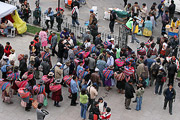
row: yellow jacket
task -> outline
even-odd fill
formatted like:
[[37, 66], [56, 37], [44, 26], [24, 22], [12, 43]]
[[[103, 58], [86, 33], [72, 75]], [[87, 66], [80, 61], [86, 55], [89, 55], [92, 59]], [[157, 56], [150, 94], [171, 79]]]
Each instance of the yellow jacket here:
[[176, 28], [180, 26], [180, 20], [178, 20], [175, 22], [174, 23], [172, 19], [171, 23], [171, 27], [176, 27]]

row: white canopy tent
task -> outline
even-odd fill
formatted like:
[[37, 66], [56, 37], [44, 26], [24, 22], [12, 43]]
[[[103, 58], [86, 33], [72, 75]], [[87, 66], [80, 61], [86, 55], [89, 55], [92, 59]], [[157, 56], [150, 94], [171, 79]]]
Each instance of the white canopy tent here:
[[0, 2], [0, 19], [10, 14], [15, 10], [17, 9], [16, 6], [11, 5], [3, 2]]

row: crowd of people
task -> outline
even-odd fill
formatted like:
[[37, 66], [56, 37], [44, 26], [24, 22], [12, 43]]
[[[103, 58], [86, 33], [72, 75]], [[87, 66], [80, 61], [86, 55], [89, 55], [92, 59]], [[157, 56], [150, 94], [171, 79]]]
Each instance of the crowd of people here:
[[[136, 94], [136, 96], [133, 102], [138, 104], [136, 106], [136, 111], [141, 110], [143, 95], [147, 87], [151, 87], [155, 85], [154, 94], [159, 95], [163, 94], [165, 98], [163, 109], [166, 109], [168, 102], [169, 104], [169, 112], [172, 116], [172, 105], [176, 95], [175, 89], [173, 88], [176, 75], [179, 68], [179, 61], [177, 57], [179, 42], [178, 36], [174, 36], [168, 37], [166, 31], [163, 31], [163, 37], [158, 37], [156, 42], [153, 36], [150, 36], [146, 42], [141, 42], [135, 38], [138, 24], [137, 20], [140, 10], [143, 14], [141, 18], [145, 20], [144, 25], [146, 28], [148, 22], [144, 19], [146, 18], [150, 21], [152, 17], [156, 21], [161, 14], [162, 18], [163, 28], [167, 18], [169, 23], [168, 11], [163, 15], [163, 0], [158, 7], [159, 11], [159, 16], [151, 13], [147, 18], [147, 8], [144, 2], [141, 10], [136, 1], [135, 4], [131, 9], [131, 4], [125, 5], [126, 10], [130, 9], [129, 12], [132, 12], [132, 18], [130, 18], [133, 23], [131, 27], [126, 24], [132, 34], [132, 43], [135, 39], [140, 44], [137, 51], [128, 46], [120, 46], [114, 44], [114, 39], [110, 36], [105, 40], [101, 40], [101, 33], [98, 31], [97, 20], [92, 10], [90, 10], [89, 29], [83, 37], [83, 43], [78, 46], [74, 33], [67, 28], [61, 29], [61, 25], [58, 23], [58, 31], [62, 31], [61, 32], [59, 41], [56, 32], [48, 32], [49, 22], [53, 28], [54, 14], [52, 8], [50, 8], [44, 13], [47, 14], [46, 23], [47, 28], [43, 28], [40, 32], [35, 35], [29, 46], [29, 53], [16, 55], [15, 49], [12, 48], [10, 42], [7, 42], [5, 46], [0, 43], [0, 66], [2, 75], [2, 79], [0, 81], [3, 102], [10, 104], [14, 103], [11, 99], [14, 94], [20, 96], [22, 108], [24, 106], [26, 111], [30, 111], [32, 105], [37, 110], [37, 120], [42, 120], [48, 112], [42, 109], [43, 106], [47, 106], [47, 99], [51, 98], [54, 102], [54, 107], [60, 107], [60, 102], [63, 101], [63, 97], [68, 97], [71, 101], [70, 106], [77, 106], [77, 99], [79, 98], [81, 109], [80, 115], [83, 120], [87, 119], [86, 114], [87, 110], [89, 110], [89, 119], [95, 120], [102, 119], [110, 119], [111, 115], [111, 109], [102, 97], [98, 98], [97, 99], [99, 88], [104, 86], [106, 91], [117, 88], [117, 93], [124, 94], [125, 96], [125, 109], [131, 110], [130, 106], [131, 100]], [[72, 23], [79, 25], [78, 18], [78, 5], [74, 4], [72, 8]], [[112, 10], [111, 15], [110, 28], [111, 32], [114, 32], [113, 27], [114, 25], [115, 15]], [[62, 21], [60, 16], [62, 15], [64, 9], [57, 9], [56, 22]], [[62, 95], [62, 91], [63, 87], [68, 87], [69, 95]], [[57, 61], [56, 64], [52, 64], [51, 57], [57, 57]], [[155, 4], [154, 2], [150, 12], [156, 11]], [[162, 90], [167, 79], [168, 83], [168, 88]], [[15, 65], [16, 58], [19, 62], [19, 66]], [[170, 14], [170, 19], [174, 19], [171, 11]], [[28, 20], [27, 15], [24, 20]], [[42, 71], [43, 76], [39, 75]], [[26, 11], [29, 8], [25, 8]], [[136, 91], [134, 87], [137, 87]]]

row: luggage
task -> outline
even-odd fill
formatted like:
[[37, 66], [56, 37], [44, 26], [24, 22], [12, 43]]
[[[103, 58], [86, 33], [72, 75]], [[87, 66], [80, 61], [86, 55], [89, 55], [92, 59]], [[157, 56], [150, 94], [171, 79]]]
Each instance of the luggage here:
[[112, 45], [112, 43], [108, 41], [105, 41], [103, 44], [105, 49], [106, 48], [107, 48]]
[[110, 79], [110, 77], [114, 74], [113, 70], [110, 70], [106, 68], [103, 70], [103, 74], [106, 79]]
[[9, 83], [11, 82], [4, 82], [2, 85], [1, 90], [3, 91], [12, 84]]
[[66, 85], [70, 86], [70, 84], [72, 77], [71, 75], [67, 75], [63, 77], [63, 80]]
[[55, 92], [61, 89], [61, 85], [51, 85], [49, 86], [50, 90], [50, 91]]
[[20, 88], [19, 87], [18, 92], [21, 98], [25, 98], [29, 97], [30, 93], [31, 92], [24, 90], [27, 88]]
[[15, 85], [16, 84], [18, 88], [20, 88], [24, 87], [25, 88], [28, 84], [28, 80], [24, 80], [26, 81], [15, 81]]
[[96, 49], [95, 45], [93, 44], [91, 44], [90, 49], [91, 53], [94, 53]]
[[124, 65], [125, 61], [122, 60], [118, 58], [118, 59], [115, 60], [115, 63], [118, 67], [122, 67]]
[[21, 105], [22, 107], [26, 107], [27, 103], [22, 100], [21, 101]]
[[37, 100], [34, 100], [32, 104], [33, 108], [36, 109], [38, 105], [38, 104]]

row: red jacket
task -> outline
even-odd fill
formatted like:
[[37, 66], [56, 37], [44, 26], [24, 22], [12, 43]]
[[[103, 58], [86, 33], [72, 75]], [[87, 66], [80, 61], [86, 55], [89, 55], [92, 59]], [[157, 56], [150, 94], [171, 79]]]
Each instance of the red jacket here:
[[5, 46], [4, 52], [7, 57], [9, 57], [10, 53], [10, 50], [13, 48], [11, 46], [7, 46], [9, 47]]

